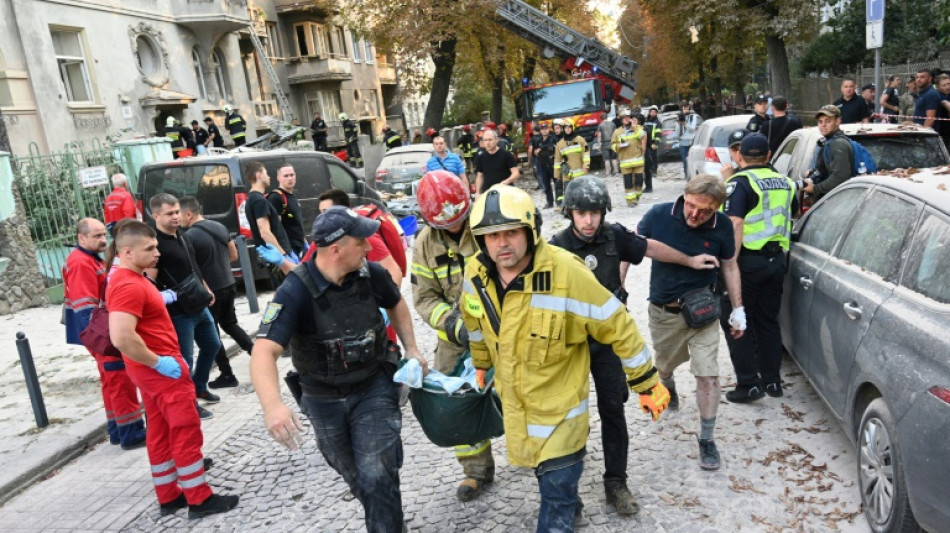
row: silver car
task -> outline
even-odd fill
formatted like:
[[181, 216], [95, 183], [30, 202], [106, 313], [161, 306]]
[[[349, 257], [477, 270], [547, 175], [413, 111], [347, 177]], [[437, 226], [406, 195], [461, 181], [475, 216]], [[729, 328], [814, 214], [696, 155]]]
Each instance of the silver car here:
[[780, 317], [783, 343], [857, 447], [859, 487], [867, 520], [873, 531], [913, 531], [917, 524], [930, 531], [946, 531], [950, 522], [950, 502], [945, 485], [950, 476], [950, 230], [950, 168], [944, 167], [902, 177], [876, 175], [855, 177], [833, 190], [800, 219], [794, 229]]
[[398, 193], [403, 193], [410, 196], [414, 195], [413, 185], [420, 180], [426, 172], [426, 164], [435, 151], [431, 142], [394, 148], [385, 153], [376, 172], [376, 189], [381, 192]]
[[744, 128], [753, 115], [747, 114], [714, 118], [703, 122], [697, 130], [694, 139], [687, 156], [687, 175], [691, 177], [701, 174], [719, 175], [720, 168], [724, 165], [732, 165], [728, 144], [730, 135], [735, 131]]

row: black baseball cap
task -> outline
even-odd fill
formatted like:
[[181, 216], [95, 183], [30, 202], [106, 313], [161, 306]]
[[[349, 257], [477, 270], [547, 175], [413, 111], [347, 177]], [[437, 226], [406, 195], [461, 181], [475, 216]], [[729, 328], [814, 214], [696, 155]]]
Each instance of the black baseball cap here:
[[206, 122], [213, 122], [213, 119], [210, 117], [205, 117], [204, 120]]
[[749, 132], [744, 129], [738, 129], [733, 132], [729, 137], [728, 142], [728, 147], [731, 148], [735, 147], [737, 145], [741, 144], [742, 141]]
[[318, 216], [313, 225], [312, 230], [313, 241], [320, 247], [327, 247], [347, 235], [357, 238], [365, 239], [376, 233], [380, 226], [380, 222], [361, 216], [351, 209], [344, 206], [332, 206]]
[[861, 88], [861, 92], [862, 92], [869, 89], [876, 89], [876, 88], [875, 84], [871, 83], [865, 85]]
[[741, 141], [740, 150], [740, 154], [744, 156], [759, 157], [766, 156], [769, 151], [769, 146], [768, 139], [763, 135], [759, 133], [747, 133]]
[[769, 98], [767, 96], [760, 94], [755, 99], [754, 103], [756, 104], [760, 103], [767, 102]]

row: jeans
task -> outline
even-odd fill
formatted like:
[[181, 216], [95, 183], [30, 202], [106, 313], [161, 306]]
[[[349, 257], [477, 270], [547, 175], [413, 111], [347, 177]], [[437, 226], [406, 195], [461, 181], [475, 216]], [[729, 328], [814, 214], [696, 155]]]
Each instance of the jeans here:
[[[220, 339], [212, 316], [209, 309], [206, 308], [195, 314], [180, 314], [172, 315], [171, 318], [177, 334], [182, 355], [192, 373], [192, 378], [197, 392], [206, 391], [208, 381], [215, 357], [221, 346]], [[194, 346], [197, 342], [199, 349], [199, 354], [195, 365], [194, 360]]]
[[538, 166], [540, 179], [539, 180], [544, 191], [547, 205], [554, 205], [555, 197], [554, 193], [553, 172], [553, 167], [549, 167], [539, 164]]
[[627, 477], [626, 472], [629, 440], [624, 409], [624, 404], [629, 397], [629, 391], [620, 359], [613, 351], [611, 346], [589, 340], [591, 362], [590, 369], [594, 381], [599, 415], [600, 414], [605, 466], [604, 485], [625, 485]]
[[532, 162], [532, 168], [534, 172], [538, 186], [543, 189], [545, 186], [544, 179], [541, 172], [540, 167], [541, 166], [538, 158], [534, 158]]
[[363, 505], [367, 532], [372, 533], [400, 533], [403, 526], [399, 473], [403, 460], [403, 449], [400, 435], [402, 422], [398, 401], [397, 387], [386, 372], [380, 371], [370, 378], [363, 387], [343, 397], [302, 395], [302, 406], [315, 430], [318, 446], [327, 463], [342, 476], [352, 492]]
[[583, 453], [549, 460], [540, 464], [536, 470], [541, 500], [536, 533], [574, 533], [575, 513], [581, 503], [578, 493], [579, 480], [583, 470]]
[[687, 173], [687, 159], [690, 146], [691, 145], [687, 145], [679, 144], [679, 150], [683, 166], [685, 179], [688, 181], [690, 177]]
[[[216, 325], [226, 332], [242, 349], [250, 354], [254, 343], [238, 323], [235, 310], [236, 285], [232, 285], [214, 291], [215, 301], [209, 308]], [[222, 342], [220, 347], [215, 357], [215, 362], [223, 375], [233, 376], [233, 371]]]

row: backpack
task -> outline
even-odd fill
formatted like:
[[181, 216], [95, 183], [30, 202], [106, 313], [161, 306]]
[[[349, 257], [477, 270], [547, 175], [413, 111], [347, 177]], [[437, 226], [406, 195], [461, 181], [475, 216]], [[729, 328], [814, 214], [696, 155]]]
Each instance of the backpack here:
[[269, 199], [272, 195], [276, 194], [280, 196], [282, 204], [282, 207], [280, 215], [282, 217], [286, 216], [288, 209], [288, 202], [285, 192], [278, 188], [275, 188], [266, 195], [266, 198]]
[[[862, 174], [874, 173], [877, 172], [877, 166], [871, 153], [859, 143], [850, 138], [847, 138], [852, 148], [852, 177]], [[827, 143], [822, 151], [826, 166], [829, 164], [829, 157], [826, 149]]]

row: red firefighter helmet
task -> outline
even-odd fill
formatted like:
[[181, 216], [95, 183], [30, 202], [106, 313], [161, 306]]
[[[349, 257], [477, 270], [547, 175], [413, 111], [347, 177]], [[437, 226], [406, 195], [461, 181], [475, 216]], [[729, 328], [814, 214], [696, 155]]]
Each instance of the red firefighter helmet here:
[[426, 130], [426, 135], [430, 136], [430, 137], [436, 134], [438, 132], [433, 128], [431, 127]]
[[498, 126], [498, 129], [499, 133], [503, 135], [504, 134], [507, 132], [507, 126], [504, 124], [502, 124]]
[[483, 128], [486, 129], [495, 130], [497, 127], [495, 123], [491, 121], [488, 121], [484, 123]]
[[470, 132], [471, 128], [471, 126], [467, 124], [464, 124], [462, 128], [464, 132]]
[[425, 174], [417, 186], [416, 196], [420, 211], [426, 222], [431, 226], [438, 229], [448, 228], [462, 221], [468, 216], [471, 206], [470, 195], [460, 178], [454, 174], [445, 170], [435, 170]]

